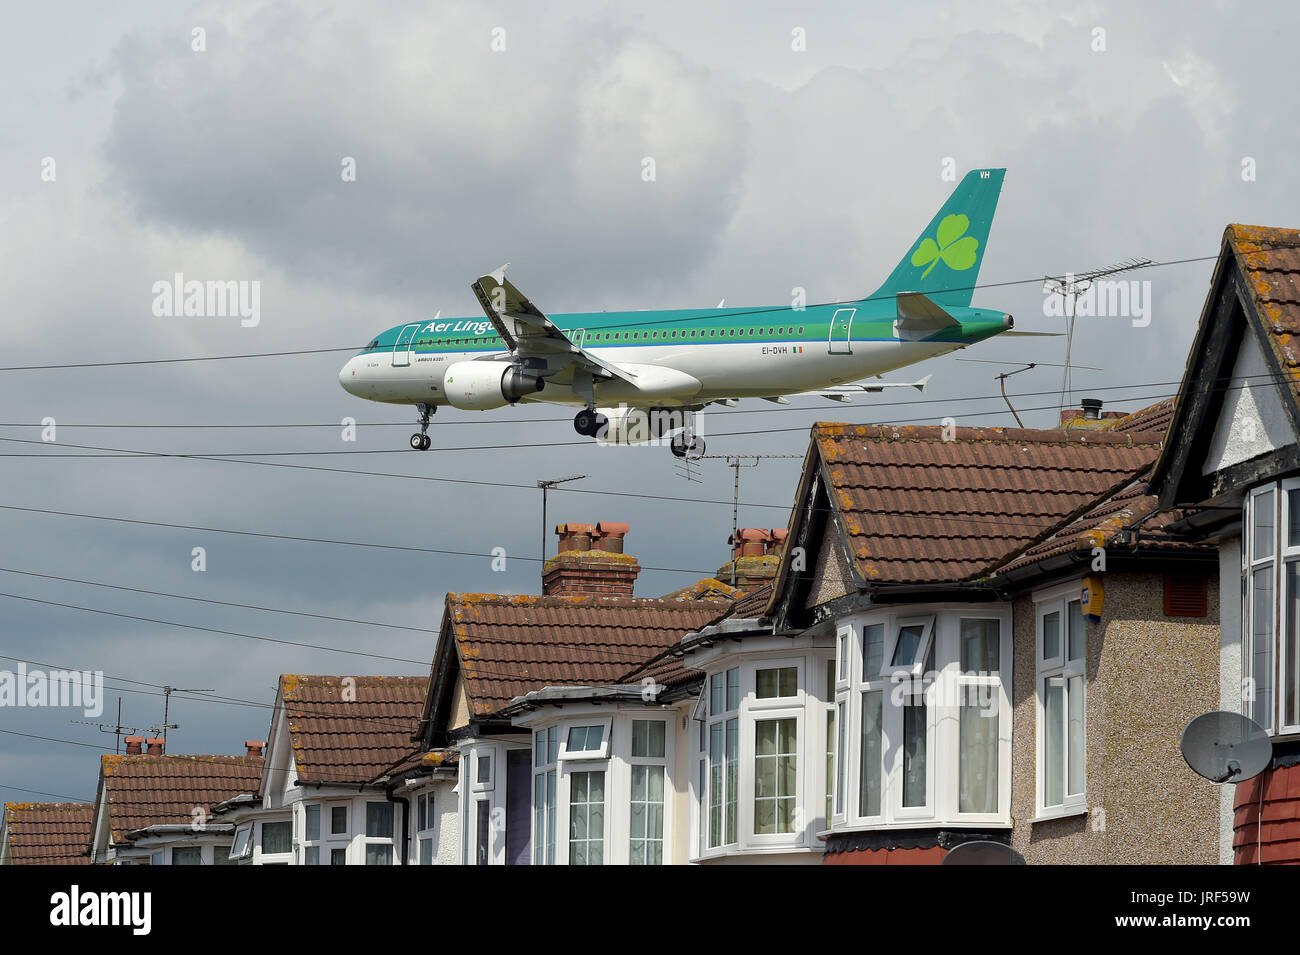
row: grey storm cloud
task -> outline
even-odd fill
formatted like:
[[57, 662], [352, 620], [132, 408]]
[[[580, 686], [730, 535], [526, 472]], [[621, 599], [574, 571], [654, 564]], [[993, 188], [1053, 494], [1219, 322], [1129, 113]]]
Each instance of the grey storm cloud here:
[[[589, 289], [630, 289], [677, 279], [707, 259], [737, 205], [745, 161], [746, 128], [737, 105], [716, 92], [707, 70], [634, 31], [576, 22], [542, 48], [530, 43], [525, 28], [505, 28], [505, 51], [493, 52], [489, 28], [454, 8], [428, 15], [396, 14], [379, 28], [278, 8], [230, 26], [211, 27], [201, 54], [169, 37], [133, 38], [115, 56], [122, 87], [105, 147], [112, 180], [145, 220], [193, 232], [237, 237], [258, 255], [296, 275], [387, 288], [421, 283], [420, 276], [439, 271], [471, 278], [514, 255], [532, 275], [576, 275]], [[355, 159], [356, 181], [342, 181], [344, 157]], [[654, 163], [652, 182], [642, 176], [647, 158]]]

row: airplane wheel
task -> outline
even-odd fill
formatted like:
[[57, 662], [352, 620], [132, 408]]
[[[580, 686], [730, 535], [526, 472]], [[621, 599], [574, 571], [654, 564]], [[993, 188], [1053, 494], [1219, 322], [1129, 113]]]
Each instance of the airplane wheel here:
[[674, 436], [670, 443], [670, 450], [673, 455], [678, 458], [685, 458], [687, 455], [688, 447], [684, 440], [679, 436]]
[[607, 417], [597, 413], [595, 417], [595, 424], [591, 436], [595, 437], [599, 437], [607, 435], [609, 422]]
[[431, 438], [425, 433], [422, 437], [422, 441], [420, 450], [428, 450], [431, 446]]
[[584, 409], [575, 415], [574, 422], [575, 431], [582, 436], [591, 437], [595, 435], [599, 425], [599, 421], [603, 416], [598, 415], [594, 410]]
[[425, 436], [417, 433], [410, 436], [410, 445], [413, 450], [424, 450], [424, 444]]

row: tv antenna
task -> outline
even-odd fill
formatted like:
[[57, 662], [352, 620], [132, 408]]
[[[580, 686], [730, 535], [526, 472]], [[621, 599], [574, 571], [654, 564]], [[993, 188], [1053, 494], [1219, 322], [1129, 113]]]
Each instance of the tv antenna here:
[[120, 695], [117, 702], [117, 718], [115, 724], [96, 723], [83, 720], [70, 720], [71, 723], [96, 727], [101, 732], [114, 734], [116, 738], [115, 753], [120, 754], [122, 737], [127, 734], [140, 734], [142, 729], [122, 725], [121, 718], [122, 703]]
[[[703, 455], [700, 460], [707, 459], [724, 460], [727, 466], [733, 469], [734, 473], [733, 490], [733, 531], [732, 535], [733, 545], [739, 532], [738, 516], [740, 481], [740, 472], [742, 468], [748, 468], [757, 467], [763, 459], [780, 459], [803, 458], [803, 455], [785, 454], [781, 455]], [[734, 554], [731, 563], [731, 585], [735, 587], [737, 574], [736, 561]]]
[[163, 739], [163, 752], [166, 753], [167, 730], [171, 728], [179, 728], [179, 724], [172, 724], [168, 722], [170, 695], [175, 692], [213, 692], [212, 688], [180, 688], [165, 685], [163, 689], [164, 699], [164, 717], [161, 724], [151, 727], [151, 731], [155, 733], [161, 732]]
[[[1191, 720], [1185, 728], [1180, 741], [1180, 749], [1185, 760], [1193, 771], [1217, 784], [1230, 783], [1237, 784], [1255, 777], [1267, 769], [1272, 761], [1273, 749], [1267, 731], [1247, 716], [1229, 711], [1210, 711]], [[1257, 834], [1256, 864], [1260, 864], [1263, 789], [1260, 785], [1256, 824]]]
[[542, 508], [541, 541], [542, 545], [540, 556], [544, 565], [547, 546], [547, 522], [546, 518], [547, 508], [547, 496], [549, 491], [558, 485], [587, 478], [587, 475], [571, 475], [563, 478], [544, 480], [537, 480], [536, 484], [542, 493]]
[[1142, 257], [1134, 257], [1111, 266], [1080, 273], [1067, 273], [1063, 276], [1044, 276], [1044, 292], [1062, 295], [1063, 313], [1066, 297], [1070, 299], [1071, 306], [1067, 318], [1067, 347], [1058, 412], [1064, 407], [1064, 395], [1069, 388], [1070, 380], [1072, 339], [1079, 295], [1089, 289], [1095, 281], [1120, 273], [1152, 265], [1152, 260]]
[[[956, 361], [964, 361], [1005, 365], [1010, 364], [1021, 364], [1025, 366], [1014, 371], [1002, 373], [996, 376], [1000, 384], [1002, 396], [1020, 428], [1025, 426], [1010, 401], [1005, 389], [1005, 382], [1007, 378], [1039, 366], [1066, 367], [1058, 363], [1036, 362], [1018, 363], [979, 359], [969, 359], [957, 358]], [[1104, 369], [1075, 365], [1075, 368], [1100, 371]]]

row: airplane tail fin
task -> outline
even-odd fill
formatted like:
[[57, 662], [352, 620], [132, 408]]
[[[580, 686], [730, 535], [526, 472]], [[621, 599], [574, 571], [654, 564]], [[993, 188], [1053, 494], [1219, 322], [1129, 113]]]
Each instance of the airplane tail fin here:
[[971, 302], [1006, 169], [976, 169], [967, 174], [880, 288], [869, 299], [887, 298], [902, 292], [920, 292], [939, 305], [968, 306]]

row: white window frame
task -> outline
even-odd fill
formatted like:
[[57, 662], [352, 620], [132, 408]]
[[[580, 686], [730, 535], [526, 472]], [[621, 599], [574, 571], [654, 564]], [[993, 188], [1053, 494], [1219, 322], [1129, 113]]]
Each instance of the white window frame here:
[[[498, 760], [498, 747], [491, 745], [475, 745], [471, 751], [471, 790], [476, 793], [490, 792], [495, 789], [495, 782]], [[488, 762], [488, 778], [484, 781], [479, 779], [479, 770], [480, 760], [486, 758]]]
[[[595, 761], [608, 759], [610, 747], [611, 718], [594, 718], [592, 719], [576, 719], [563, 724], [560, 741], [559, 758], [561, 762], [581, 760]], [[601, 744], [594, 749], [570, 750], [569, 745], [570, 735], [575, 728], [598, 726], [602, 727]]]
[[228, 856], [230, 861], [242, 861], [250, 859], [253, 851], [252, 836], [253, 822], [248, 822], [237, 825]]
[[[320, 857], [323, 853], [324, 836], [327, 823], [325, 807], [322, 803], [313, 801], [300, 803], [295, 807], [294, 820], [294, 827], [298, 832], [296, 851], [298, 865], [305, 865], [310, 864], [307, 860], [307, 850], [313, 848], [318, 849], [318, 859], [316, 864], [321, 864]], [[319, 812], [317, 839], [308, 839], [307, 818], [310, 808], [314, 808]]]
[[[887, 641], [882, 662], [881, 676], [886, 678], [913, 677], [923, 676], [923, 668], [933, 642], [936, 623], [936, 614], [929, 614], [895, 618], [888, 627], [886, 633]], [[918, 625], [923, 626], [923, 632], [913, 663], [906, 665], [894, 665], [892, 661], [898, 648], [898, 643], [903, 629]]]
[[[557, 790], [557, 805], [556, 858], [558, 863], [562, 858], [564, 864], [572, 864], [569, 856], [573, 774], [577, 773], [600, 772], [604, 774], [604, 789], [602, 819], [603, 828], [602, 839], [602, 865], [613, 864], [611, 857], [611, 761], [601, 761], [583, 758], [572, 762], [565, 762], [562, 757]], [[588, 722], [576, 722], [571, 725], [594, 725]]]
[[[1082, 578], [1033, 593], [1034, 608], [1035, 672], [1034, 694], [1036, 719], [1035, 748], [1035, 821], [1082, 814], [1087, 812], [1087, 715], [1088, 678], [1087, 673], [1088, 646], [1086, 617], [1082, 617], [1084, 629], [1084, 644], [1082, 657], [1072, 660], [1069, 655], [1069, 604], [1081, 601]], [[1062, 803], [1046, 805], [1046, 707], [1045, 680], [1058, 677], [1062, 678]], [[1080, 677], [1083, 690], [1081, 737], [1080, 742], [1082, 780], [1078, 793], [1070, 794], [1069, 758], [1070, 680]], [[1058, 613], [1059, 653], [1051, 657], [1044, 656], [1043, 621], [1052, 613]]]
[[[629, 739], [627, 753], [628, 775], [627, 798], [624, 802], [627, 813], [627, 862], [631, 865], [631, 847], [633, 838], [631, 830], [632, 777], [635, 767], [657, 767], [663, 770], [663, 799], [661, 803], [661, 828], [659, 836], [661, 864], [671, 864], [673, 834], [669, 828], [670, 820], [670, 805], [673, 789], [669, 759], [672, 749], [674, 711], [668, 710], [661, 715], [632, 713], [627, 716]], [[660, 756], [633, 756], [633, 743], [636, 722], [661, 722], [664, 726], [664, 754]], [[609, 855], [607, 843], [606, 860], [608, 864]], [[607, 805], [608, 801], [608, 779], [607, 775]]]
[[[1242, 712], [1261, 724], [1271, 737], [1300, 735], [1300, 711], [1295, 722], [1288, 722], [1287, 671], [1300, 668], [1300, 640], [1293, 652], [1288, 637], [1293, 624], [1290, 618], [1291, 607], [1285, 593], [1288, 564], [1300, 561], [1300, 545], [1288, 544], [1290, 521], [1290, 492], [1300, 490], [1300, 478], [1289, 478], [1252, 488], [1245, 497], [1243, 505], [1242, 555]], [[1267, 572], [1272, 582], [1272, 598], [1269, 658], [1271, 700], [1266, 709], [1255, 702], [1259, 689], [1254, 679], [1255, 673], [1254, 573]], [[1274, 525], [1269, 556], [1255, 558], [1255, 520], [1258, 499], [1271, 491], [1274, 495]], [[1300, 673], [1296, 673], [1296, 686], [1300, 689]]]
[[[699, 859], [724, 855], [744, 842], [744, 773], [742, 712], [746, 696], [743, 667], [733, 659], [727, 665], [706, 674], [703, 692], [703, 729], [701, 743], [701, 757], [705, 770], [703, 790], [699, 802], [701, 815]], [[720, 841], [713, 846], [711, 837], [713, 782], [712, 739], [715, 725], [721, 728], [721, 756]], [[736, 726], [736, 776], [733, 793], [729, 791], [727, 783], [727, 727], [734, 719]], [[727, 810], [728, 796], [733, 796], [736, 804], [736, 838], [727, 841]], [[721, 679], [722, 695], [722, 709], [714, 711], [712, 690], [714, 678]], [[728, 698], [729, 676], [735, 671], [736, 703], [732, 707]]]
[[437, 864], [439, 827], [436, 812], [436, 790], [431, 788], [415, 793], [414, 832], [414, 839], [416, 855], [415, 864], [424, 865], [422, 858], [422, 846], [425, 841], [429, 841], [431, 852], [430, 865]]
[[[531, 829], [530, 851], [532, 865], [552, 865], [559, 861], [555, 850], [561, 834], [558, 823], [559, 811], [559, 769], [560, 727], [554, 724], [535, 728], [532, 738], [532, 763], [530, 805]], [[553, 790], [555, 794], [554, 804], [543, 806], [540, 823], [543, 831], [539, 831], [537, 783], [540, 777], [544, 791]], [[549, 822], [556, 833], [552, 839], [550, 857], [539, 859], [539, 854], [544, 856], [546, 851], [545, 830]], [[546, 739], [547, 759], [541, 761], [538, 757], [539, 738]], [[557, 734], [553, 744], [549, 742], [548, 733]], [[552, 744], [555, 755], [551, 756]]]
[[[398, 827], [397, 808], [396, 804], [382, 798], [366, 798], [363, 803], [361, 809], [362, 824], [357, 835], [360, 851], [359, 864], [366, 865], [366, 849], [372, 845], [387, 846], [391, 847], [390, 865], [400, 864], [396, 834]], [[385, 804], [391, 807], [392, 825], [388, 837], [374, 836], [368, 835], [368, 807], [370, 803]]]

